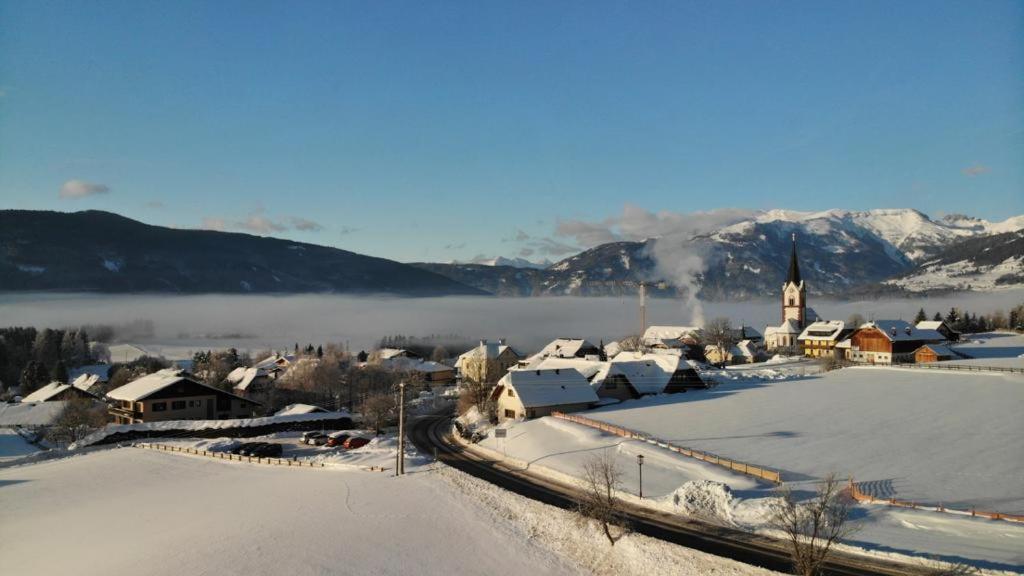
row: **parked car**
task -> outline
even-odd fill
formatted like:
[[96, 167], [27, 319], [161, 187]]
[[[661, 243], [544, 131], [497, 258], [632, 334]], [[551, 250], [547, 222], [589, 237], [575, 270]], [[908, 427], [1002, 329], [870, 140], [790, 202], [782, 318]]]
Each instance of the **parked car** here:
[[344, 442], [348, 440], [352, 436], [347, 433], [336, 433], [329, 435], [326, 444], [327, 447], [338, 447], [343, 446]]
[[326, 443], [327, 439], [327, 435], [322, 432], [317, 431], [315, 432], [309, 432], [303, 433], [301, 440], [303, 443], [311, 445], [321, 445]]
[[238, 453], [243, 456], [252, 456], [256, 455], [255, 453], [267, 443], [263, 442], [256, 442], [248, 444], [249, 446], [242, 448]]
[[283, 449], [282, 445], [278, 443], [261, 443], [263, 444], [253, 450], [250, 455], [260, 457], [279, 457], [282, 455]]
[[259, 442], [246, 442], [238, 445], [230, 449], [229, 452], [232, 454], [242, 454], [242, 450], [247, 451], [255, 446]]
[[346, 449], [354, 449], [362, 447], [368, 444], [370, 441], [369, 439], [361, 437], [354, 436], [348, 438], [343, 442], [342, 447]]

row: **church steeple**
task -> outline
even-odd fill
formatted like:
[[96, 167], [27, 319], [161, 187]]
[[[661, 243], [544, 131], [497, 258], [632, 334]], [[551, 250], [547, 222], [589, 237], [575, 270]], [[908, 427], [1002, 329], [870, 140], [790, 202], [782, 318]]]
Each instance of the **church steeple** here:
[[796, 234], [793, 232], [792, 239], [792, 249], [787, 278], [786, 282], [798, 285], [801, 283], [801, 278], [797, 260], [796, 239]]

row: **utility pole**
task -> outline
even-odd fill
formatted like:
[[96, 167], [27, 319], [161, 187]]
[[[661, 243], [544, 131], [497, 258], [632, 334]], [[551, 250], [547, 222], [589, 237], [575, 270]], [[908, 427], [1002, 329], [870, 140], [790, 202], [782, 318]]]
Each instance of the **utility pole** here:
[[405, 417], [404, 412], [405, 386], [405, 381], [399, 383], [399, 418], [398, 441], [398, 445], [396, 469], [396, 476], [404, 474], [404, 421]]

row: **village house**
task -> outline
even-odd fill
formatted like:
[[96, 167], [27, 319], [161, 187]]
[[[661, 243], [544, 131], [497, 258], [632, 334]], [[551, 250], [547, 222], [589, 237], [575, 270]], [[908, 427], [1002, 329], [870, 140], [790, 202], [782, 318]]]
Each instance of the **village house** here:
[[523, 361], [520, 362], [520, 367], [533, 367], [543, 360], [550, 357], [561, 358], [586, 358], [587, 356], [600, 357], [602, 351], [591, 343], [584, 339], [564, 338], [556, 338], [537, 353]]
[[109, 380], [109, 375], [111, 366], [107, 364], [96, 364], [73, 368], [68, 371], [68, 381], [73, 386], [83, 391], [95, 393], [103, 387]]
[[597, 390], [599, 396], [623, 399], [638, 398], [645, 395], [679, 393], [691, 389], [707, 387], [694, 368], [692, 362], [678, 355], [655, 353], [644, 353], [624, 352], [612, 359], [602, 387]]
[[935, 330], [944, 336], [947, 341], [954, 342], [959, 341], [961, 334], [948, 325], [944, 320], [932, 321], [927, 320], [916, 323], [915, 328], [922, 330]]
[[319, 406], [301, 403], [297, 403], [288, 405], [274, 413], [274, 416], [284, 416], [301, 415], [315, 413], [328, 413], [329, 411]]
[[707, 361], [713, 364], [743, 364], [756, 362], [760, 358], [761, 353], [756, 342], [748, 339], [744, 339], [739, 341], [729, 348], [725, 350], [717, 345], [709, 345], [705, 347], [705, 357]]
[[834, 320], [832, 321], [819, 321], [809, 324], [799, 336], [797, 340], [804, 356], [816, 358], [843, 358], [843, 349], [837, 349], [837, 344], [842, 341], [854, 331], [846, 327], [845, 321]]
[[945, 341], [945, 336], [934, 330], [920, 330], [901, 320], [878, 320], [863, 324], [850, 335], [850, 346], [848, 359], [855, 362], [874, 364], [889, 364], [901, 362], [914, 362], [914, 351], [927, 344], [937, 344]]
[[63, 401], [75, 398], [96, 399], [95, 395], [68, 384], [55, 381], [40, 388], [28, 395], [22, 398], [22, 403]]
[[914, 351], [914, 363], [927, 363], [945, 361], [965, 358], [968, 357], [960, 353], [943, 344], [926, 344]]
[[588, 409], [600, 400], [591, 385], [578, 371], [571, 369], [521, 370], [509, 371], [499, 382], [492, 392], [491, 398], [496, 402], [499, 422], [518, 419], [528, 419], [546, 416], [555, 411], [568, 412]]
[[642, 345], [649, 348], [670, 349], [684, 349], [698, 344], [700, 337], [700, 328], [695, 326], [649, 326], [642, 335]]
[[455, 382], [455, 368], [433, 361], [403, 356], [397, 356], [380, 361], [380, 366], [388, 370], [399, 372], [406, 372], [415, 382], [431, 384], [446, 384]]
[[249, 397], [264, 393], [274, 387], [277, 377], [284, 369], [276, 364], [272, 364], [268, 367], [238, 367], [228, 374], [226, 380], [233, 385], [232, 389], [234, 393], [243, 396]]
[[478, 383], [494, 383], [501, 379], [509, 370], [517, 365], [521, 357], [512, 347], [506, 344], [504, 339], [500, 339], [495, 342], [489, 342], [484, 338], [478, 346], [460, 355], [455, 363], [455, 367], [463, 380]]
[[111, 401], [110, 412], [116, 424], [127, 424], [172, 420], [208, 420], [252, 417], [259, 403], [201, 383], [180, 370], [165, 369], [138, 379], [108, 392], [107, 397]]

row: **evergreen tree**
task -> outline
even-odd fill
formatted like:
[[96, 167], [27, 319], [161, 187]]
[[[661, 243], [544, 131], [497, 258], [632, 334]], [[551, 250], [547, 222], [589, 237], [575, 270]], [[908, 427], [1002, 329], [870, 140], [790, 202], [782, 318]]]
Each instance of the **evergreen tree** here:
[[323, 350], [322, 345], [318, 345], [316, 349], [316, 353], [318, 359], [323, 357]]
[[927, 315], [924, 310], [923, 308], [924, 307], [920, 308], [915, 318], [914, 324], [915, 323], [916, 324], [921, 322], [927, 320]]
[[30, 360], [20, 374], [19, 383], [21, 396], [25, 396], [47, 384], [50, 379], [44, 364], [36, 360]]
[[944, 319], [943, 318], [940, 312], [936, 312], [934, 316], [933, 317], [933, 321], [941, 321]]
[[63, 360], [59, 360], [53, 367], [50, 372], [50, 380], [59, 382], [66, 383], [69, 377], [67, 368]]

